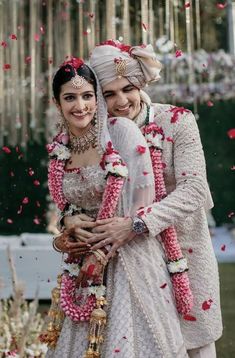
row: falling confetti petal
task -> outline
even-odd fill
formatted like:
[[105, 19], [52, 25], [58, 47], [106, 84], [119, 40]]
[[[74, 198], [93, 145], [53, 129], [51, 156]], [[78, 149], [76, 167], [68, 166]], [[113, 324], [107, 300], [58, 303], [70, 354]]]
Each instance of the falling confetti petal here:
[[187, 8], [191, 7], [190, 6], [190, 2], [186, 2], [188, 3], [185, 3], [184, 7]]
[[145, 175], [145, 176], [149, 174], [149, 172], [145, 171], [143, 171], [143, 175]]
[[26, 58], [25, 56], [25, 62], [26, 64], [30, 64], [31, 62], [31, 56], [27, 56]]
[[175, 55], [175, 57], [179, 57], [182, 56], [182, 51], [180, 50], [176, 50]]
[[190, 254], [194, 251], [193, 250], [192, 248], [189, 248], [188, 251]]
[[33, 221], [35, 223], [33, 224], [39, 225], [40, 223], [40, 219], [39, 221], [38, 217], [35, 217]]
[[41, 26], [40, 29], [41, 34], [45, 35], [43, 34], [45, 34], [45, 30], [44, 26]]
[[142, 27], [145, 32], [148, 30], [148, 25], [144, 23], [142, 23]]
[[7, 220], [8, 225], [9, 224], [13, 224], [13, 220], [9, 218]]
[[21, 204], [17, 212], [18, 215], [22, 213], [23, 208]]
[[231, 129], [227, 132], [227, 133], [230, 139], [235, 139], [235, 128]]
[[232, 218], [235, 214], [233, 211], [229, 213], [228, 216], [230, 218]]
[[11, 69], [11, 65], [9, 64], [4, 64], [3, 67], [4, 70], [8, 70]]
[[119, 353], [120, 351], [119, 347], [118, 349], [117, 347], [114, 351], [115, 353]]
[[225, 251], [226, 247], [225, 243], [224, 245], [221, 246], [221, 251]]
[[216, 5], [217, 9], [221, 9], [220, 10], [224, 9], [227, 5], [227, 3], [222, 4], [224, 3], [217, 3]]
[[34, 40], [37, 42], [41, 41], [40, 40], [40, 35], [39, 34], [35, 34], [34, 36]]
[[164, 284], [159, 287], [163, 289], [167, 286], [167, 283], [164, 283]]
[[11, 34], [10, 37], [10, 39], [15, 40], [17, 40], [17, 36], [15, 34]]
[[117, 119], [118, 118], [113, 118], [115, 119], [110, 120], [110, 124], [113, 125], [116, 123]]
[[33, 176], [34, 174], [34, 172], [32, 168], [29, 168], [28, 172], [30, 176]]
[[5, 147], [2, 147], [2, 149], [6, 154], [10, 154], [11, 152], [10, 148], [6, 147], [8, 146], [3, 146]]
[[214, 105], [215, 104], [211, 101], [207, 101], [207, 106], [209, 107], [213, 107]]
[[136, 147], [136, 151], [140, 154], [144, 154], [146, 151], [146, 147], [139, 145]]
[[184, 315], [183, 318], [184, 320], [191, 321], [196, 321], [196, 317], [195, 317], [191, 315], [187, 314], [188, 315]]
[[203, 302], [202, 304], [202, 308], [203, 310], [207, 310], [210, 309], [213, 302], [214, 301], [210, 299], [208, 300]]
[[39, 180], [34, 180], [33, 183], [35, 186], [39, 186], [40, 184]]
[[23, 204], [28, 204], [29, 202], [29, 198], [28, 197], [24, 197], [22, 201]]
[[2, 47], [6, 48], [7, 47], [7, 43], [4, 41], [2, 41], [1, 44]]

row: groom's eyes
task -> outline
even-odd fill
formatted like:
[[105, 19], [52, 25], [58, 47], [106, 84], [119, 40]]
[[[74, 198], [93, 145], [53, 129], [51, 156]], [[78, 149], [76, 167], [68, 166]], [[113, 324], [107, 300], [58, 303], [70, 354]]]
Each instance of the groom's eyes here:
[[132, 91], [135, 87], [131, 85], [129, 85], [123, 88], [123, 92], [128, 92]]

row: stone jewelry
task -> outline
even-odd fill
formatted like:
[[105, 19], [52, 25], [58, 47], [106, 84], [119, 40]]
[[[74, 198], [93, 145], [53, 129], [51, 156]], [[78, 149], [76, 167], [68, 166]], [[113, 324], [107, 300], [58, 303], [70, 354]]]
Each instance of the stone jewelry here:
[[97, 147], [97, 130], [96, 126], [91, 126], [87, 132], [83, 135], [79, 137], [77, 137], [74, 135], [69, 131], [69, 147], [71, 150], [73, 152], [78, 154], [83, 153], [89, 149], [90, 147], [95, 148]]

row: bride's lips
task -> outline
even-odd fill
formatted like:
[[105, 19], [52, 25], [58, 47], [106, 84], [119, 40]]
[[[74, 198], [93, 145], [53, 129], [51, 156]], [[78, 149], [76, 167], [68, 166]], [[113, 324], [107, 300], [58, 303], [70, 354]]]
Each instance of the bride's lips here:
[[85, 116], [89, 113], [82, 114], [72, 113], [72, 114], [76, 119], [81, 120], [85, 118]]

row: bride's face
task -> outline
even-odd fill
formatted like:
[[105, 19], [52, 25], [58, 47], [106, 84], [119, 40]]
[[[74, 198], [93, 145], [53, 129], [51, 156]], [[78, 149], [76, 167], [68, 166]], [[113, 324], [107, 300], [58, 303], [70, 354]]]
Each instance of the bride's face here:
[[109, 114], [113, 116], [119, 116], [126, 117], [133, 120], [139, 113], [141, 109], [140, 101], [141, 103], [140, 93], [139, 89], [132, 85], [126, 78], [122, 77], [122, 78], [114, 80], [103, 87], [103, 94], [106, 101]]
[[59, 96], [60, 102], [58, 105], [70, 129], [73, 134], [78, 136], [82, 134], [86, 131], [92, 120], [96, 111], [96, 100], [95, 91], [93, 85], [86, 81], [82, 87], [77, 89], [73, 87], [71, 81], [67, 81], [64, 85], [61, 86], [60, 97]]

